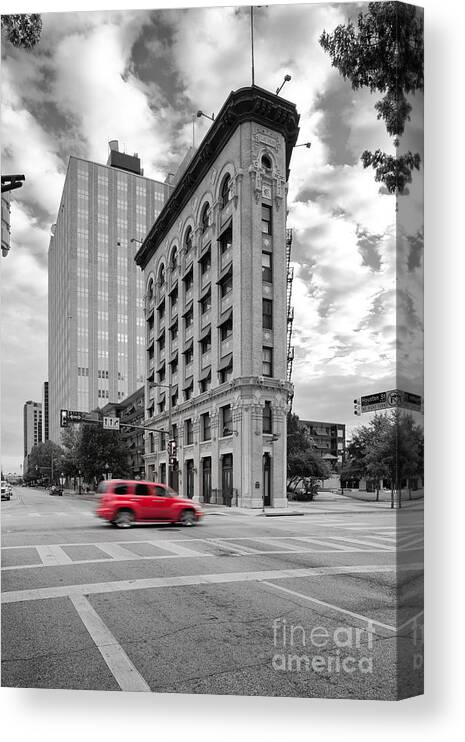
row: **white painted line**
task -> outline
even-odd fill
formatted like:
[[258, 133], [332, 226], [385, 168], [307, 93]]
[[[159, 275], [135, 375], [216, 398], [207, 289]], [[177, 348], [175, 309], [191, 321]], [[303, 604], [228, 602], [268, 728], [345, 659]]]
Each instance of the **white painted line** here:
[[[396, 627], [391, 625], [386, 624], [370, 618], [366, 616], [352, 612], [348, 610], [295, 591], [267, 581], [262, 581], [262, 583], [274, 589], [287, 593], [304, 600], [315, 603], [326, 608], [329, 608], [337, 612], [342, 613], [363, 621], [367, 623], [368, 627], [376, 625], [394, 632], [396, 631]], [[369, 627], [367, 631], [371, 631]]]
[[144, 679], [137, 670], [121, 646], [84, 595], [75, 595], [70, 598], [78, 614], [119, 686], [124, 691], [150, 691], [150, 688]]
[[264, 554], [260, 550], [254, 549], [251, 547], [243, 546], [239, 546], [235, 544], [230, 543], [227, 539], [216, 538], [207, 539], [207, 542], [218, 548], [221, 548], [228, 551], [231, 551], [236, 554], [244, 556], [256, 554]]
[[159, 541], [154, 540], [146, 542], [156, 547], [169, 552], [177, 556], [186, 557], [199, 557], [199, 552], [186, 547], [182, 545], [176, 541]]
[[53, 566], [69, 564], [73, 563], [72, 559], [70, 558], [60, 546], [44, 545], [46, 546], [37, 546], [36, 549], [41, 560], [44, 566]]
[[129, 560], [140, 559], [140, 557], [134, 553], [116, 543], [96, 543], [95, 546], [102, 551], [107, 554], [115, 560]]
[[108, 582], [68, 585], [2, 592], [2, 603], [11, 603], [45, 599], [76, 595], [98, 594], [147, 589], [190, 586], [266, 580], [309, 578], [325, 575], [387, 573], [417, 570], [423, 573], [423, 563], [414, 563], [405, 566], [401, 565], [363, 565], [305, 568], [281, 570], [268, 570], [248, 572], [221, 573], [139, 579]]
[[[256, 557], [273, 555], [302, 554], [337, 554], [348, 553], [352, 554], [361, 553], [363, 554], [378, 553], [392, 554], [392, 550], [380, 548], [373, 549], [361, 548], [350, 548], [346, 547], [335, 549], [334, 547], [330, 549], [314, 549], [310, 548], [292, 549], [279, 549], [258, 551], [251, 553], [241, 550], [237, 552], [232, 552], [231, 556], [245, 556]], [[136, 557], [140, 561], [150, 561], [189, 558], [218, 558], [217, 554], [206, 552], [192, 552], [188, 554], [166, 554], [143, 556]], [[103, 564], [107, 564], [116, 561], [125, 561], [125, 557], [109, 558], [74, 560], [72, 562], [73, 566], [94, 564], [98, 565]], [[3, 566], [1, 572], [7, 571], [42, 568], [56, 565], [48, 565], [40, 562], [30, 564]], [[406, 548], [401, 551], [408, 551]], [[131, 561], [134, 557], [130, 557]]]
[[320, 545], [327, 547], [327, 548], [331, 546], [332, 550], [348, 551], [352, 551], [354, 549], [339, 544], [335, 544], [331, 542], [322, 540], [307, 536], [308, 537], [294, 537], [293, 536], [294, 540], [299, 540]]
[[395, 546], [389, 546], [381, 544], [376, 542], [361, 540], [353, 538], [349, 538], [338, 536], [331, 536], [334, 540], [350, 543], [367, 546], [373, 548], [377, 548], [391, 551], [395, 551]]
[[293, 540], [291, 536], [288, 537], [282, 536], [280, 537], [272, 537], [268, 538], [264, 537], [251, 537], [250, 540], [267, 545], [272, 546], [277, 546], [276, 541], [280, 542], [285, 541], [281, 544], [283, 547], [283, 551], [279, 553], [294, 552], [300, 552], [302, 547], [298, 544], [286, 543], [287, 540]]

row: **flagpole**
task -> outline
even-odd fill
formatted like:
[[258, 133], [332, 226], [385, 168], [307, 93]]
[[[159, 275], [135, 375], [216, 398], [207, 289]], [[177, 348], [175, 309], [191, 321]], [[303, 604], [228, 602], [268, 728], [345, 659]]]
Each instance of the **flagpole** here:
[[253, 6], [251, 6], [250, 9], [251, 36], [251, 54], [252, 76], [252, 87], [254, 84], [255, 75], [254, 66], [254, 19]]

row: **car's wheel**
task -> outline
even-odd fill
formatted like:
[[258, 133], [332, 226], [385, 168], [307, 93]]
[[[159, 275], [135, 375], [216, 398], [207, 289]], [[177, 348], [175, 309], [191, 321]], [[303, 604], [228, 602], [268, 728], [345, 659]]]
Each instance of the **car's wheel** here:
[[123, 528], [130, 528], [134, 521], [134, 515], [132, 511], [127, 509], [122, 509], [117, 513], [113, 522], [116, 527]]
[[182, 511], [180, 517], [179, 522], [186, 527], [195, 525], [196, 521], [196, 516], [194, 511], [190, 509]]

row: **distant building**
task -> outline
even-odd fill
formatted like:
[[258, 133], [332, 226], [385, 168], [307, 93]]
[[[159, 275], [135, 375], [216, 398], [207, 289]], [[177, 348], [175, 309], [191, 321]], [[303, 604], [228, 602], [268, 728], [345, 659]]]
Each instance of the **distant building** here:
[[42, 404], [34, 401], [28, 401], [24, 404], [23, 413], [24, 435], [24, 456], [23, 471], [26, 475], [28, 468], [28, 457], [33, 447], [42, 441]]
[[297, 138], [299, 117], [294, 104], [254, 85], [231, 93], [193, 157], [187, 160], [171, 196], [136, 255], [136, 262], [144, 269], [146, 300], [146, 425], [169, 433], [177, 444], [176, 461], [169, 462], [166, 434], [150, 431], [146, 437], [146, 476], [151, 480], [168, 481], [185, 496], [207, 502], [225, 502], [247, 507], [286, 506], [286, 419], [292, 387], [287, 378], [287, 291], [288, 245], [286, 241], [286, 196], [291, 154]]
[[43, 385], [43, 399], [42, 403], [43, 407], [43, 436], [42, 438], [44, 442], [49, 441], [49, 409], [48, 386], [48, 381], [45, 381]]
[[345, 450], [345, 437], [346, 435], [345, 424], [320, 421], [314, 421], [300, 420], [301, 425], [307, 430], [308, 434], [312, 439], [316, 450], [319, 456], [326, 461], [333, 471], [337, 471], [337, 466], [343, 464], [343, 457]]
[[10, 247], [10, 192], [1, 193], [1, 248], [3, 257], [7, 257]]
[[144, 178], [138, 154], [131, 156], [119, 151], [117, 141], [111, 141], [107, 166], [71, 156], [69, 162], [56, 223], [52, 229], [49, 251], [49, 432], [51, 440], [60, 443], [59, 409], [69, 409], [87, 412], [111, 401], [120, 402], [143, 385], [145, 342], [144, 317], [144, 278], [133, 260], [139, 244], [161, 210], [172, 188], [167, 184]]
[[120, 434], [128, 454], [128, 464], [130, 471], [130, 475], [132, 479], [140, 478], [145, 479], [144, 452], [144, 431], [138, 428], [129, 427], [125, 427], [124, 423], [142, 427], [144, 424], [144, 388], [143, 386], [120, 403], [109, 403], [101, 409], [101, 415], [111, 417], [119, 417], [121, 426]]

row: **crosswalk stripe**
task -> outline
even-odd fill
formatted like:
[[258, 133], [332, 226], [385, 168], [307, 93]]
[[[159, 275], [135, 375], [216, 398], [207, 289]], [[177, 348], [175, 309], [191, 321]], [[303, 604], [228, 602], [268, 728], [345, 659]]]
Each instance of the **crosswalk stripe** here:
[[153, 540], [147, 542], [158, 548], [163, 549], [173, 554], [180, 556], [198, 556], [199, 552], [191, 549], [180, 544], [176, 541], [158, 541]]
[[109, 629], [84, 595], [72, 595], [70, 598], [78, 614], [119, 686], [124, 691], [150, 691], [150, 687], [137, 670], [123, 649]]
[[292, 537], [296, 540], [299, 540], [327, 547], [331, 547], [333, 549], [343, 551], [353, 550], [342, 545], [331, 543], [333, 542], [326, 541], [311, 537], [306, 537]]
[[68, 564], [72, 563], [72, 560], [60, 546], [51, 546], [46, 545], [42, 546], [37, 546], [36, 549], [44, 566], [54, 566]]
[[339, 536], [332, 536], [333, 539], [351, 544], [356, 544], [373, 548], [374, 547], [380, 549], [382, 548], [390, 551], [395, 550], [395, 546], [391, 546], [383, 544], [381, 544], [378, 542], [369, 541], [352, 538], [348, 538]]
[[140, 557], [133, 552], [117, 544], [113, 543], [96, 543], [95, 546], [112, 558], [118, 560], [128, 560], [139, 559]]

